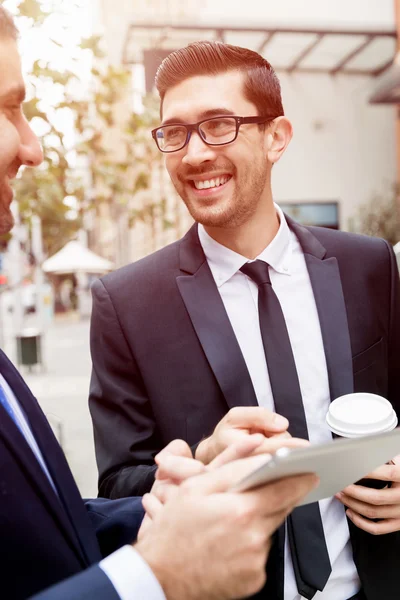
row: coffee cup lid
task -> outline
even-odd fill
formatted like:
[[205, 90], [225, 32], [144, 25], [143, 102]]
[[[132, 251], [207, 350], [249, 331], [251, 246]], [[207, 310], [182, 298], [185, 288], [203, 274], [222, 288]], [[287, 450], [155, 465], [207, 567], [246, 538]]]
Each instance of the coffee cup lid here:
[[398, 422], [396, 414], [390, 402], [384, 398], [375, 394], [365, 393], [355, 393], [342, 396], [332, 401], [328, 413], [326, 417], [326, 421], [332, 432], [340, 436], [349, 438], [356, 437], [389, 431], [395, 428]]

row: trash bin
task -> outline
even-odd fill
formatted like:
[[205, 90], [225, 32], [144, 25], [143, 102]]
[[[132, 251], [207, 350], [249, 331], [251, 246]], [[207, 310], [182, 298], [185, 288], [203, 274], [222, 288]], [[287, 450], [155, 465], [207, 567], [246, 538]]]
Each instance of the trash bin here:
[[41, 335], [39, 331], [32, 329], [26, 329], [21, 334], [16, 337], [17, 345], [17, 359], [18, 365], [25, 365], [30, 367], [34, 365], [42, 363], [41, 346]]

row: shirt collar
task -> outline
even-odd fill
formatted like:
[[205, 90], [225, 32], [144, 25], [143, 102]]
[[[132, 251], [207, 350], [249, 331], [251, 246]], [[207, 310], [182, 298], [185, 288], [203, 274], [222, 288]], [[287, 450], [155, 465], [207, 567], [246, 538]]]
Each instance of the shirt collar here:
[[[220, 287], [234, 275], [249, 259], [222, 245], [213, 239], [205, 230], [203, 226], [199, 223], [198, 228], [198, 233], [200, 242], [217, 286]], [[274, 270], [282, 274], [290, 275], [291, 259], [292, 252], [290, 231], [284, 215], [281, 209], [275, 204], [276, 209], [280, 220], [279, 230], [274, 238], [270, 243], [256, 258], [268, 263]]]

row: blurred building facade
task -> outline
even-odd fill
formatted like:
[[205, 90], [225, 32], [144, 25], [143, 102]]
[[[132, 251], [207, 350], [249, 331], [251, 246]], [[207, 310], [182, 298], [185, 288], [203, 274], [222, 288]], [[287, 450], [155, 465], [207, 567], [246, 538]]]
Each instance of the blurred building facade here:
[[[89, 241], [90, 247], [119, 266], [140, 258], [181, 237], [191, 225], [192, 220], [185, 207], [177, 196], [163, 165], [163, 160], [154, 147], [149, 131], [148, 137], [153, 153], [143, 144], [143, 148], [137, 148], [139, 154], [148, 154], [150, 181], [149, 189], [141, 189], [124, 205], [102, 203], [98, 206], [97, 215], [91, 214], [86, 223], [89, 233]], [[106, 52], [106, 60], [115, 67], [123, 67], [123, 52], [126, 36], [126, 27], [130, 24], [133, 14], [135, 19], [161, 23], [170, 21], [179, 22], [186, 18], [195, 14], [196, 3], [192, 0], [147, 0], [143, 2], [128, 3], [120, 1], [94, 0], [93, 5], [94, 30], [103, 36]], [[124, 157], [124, 148], [120, 138], [120, 134], [124, 120], [127, 121], [132, 110], [142, 113], [143, 109], [142, 99], [146, 91], [144, 64], [138, 64], [125, 66], [131, 73], [131, 85], [115, 107], [116, 126], [111, 128], [106, 133], [108, 146], [117, 160]], [[93, 189], [92, 194], [101, 194], [101, 190]], [[135, 167], [133, 159], [133, 172], [127, 176], [135, 176]], [[158, 109], [154, 126], [158, 121]]]
[[[123, 0], [96, 0], [95, 29], [104, 34], [109, 62], [116, 65], [125, 64], [132, 72], [132, 87], [125, 99], [125, 109], [141, 110], [141, 95], [148, 89], [159, 60], [170, 51], [197, 39], [219, 39], [259, 51], [277, 70], [281, 83], [285, 112], [294, 125], [294, 137], [285, 155], [272, 174], [274, 199], [301, 222], [348, 229], [358, 210], [375, 196], [387, 194], [397, 177], [396, 156], [396, 108], [390, 105], [372, 105], [368, 102], [379, 76], [389, 67], [396, 50], [396, 34], [394, 6], [391, 1], [371, 0], [367, 3], [363, 0], [309, 0], [300, 3], [296, 0], [248, 0], [245, 4], [230, 0], [204, 0], [201, 4], [190, 0], [150, 0], [128, 3]], [[176, 195], [160, 162], [153, 170], [151, 190], [139, 194], [131, 202], [138, 207], [158, 198], [166, 198], [163, 208], [156, 218], [137, 222], [130, 229], [126, 213], [122, 209], [118, 224], [108, 209], [104, 207], [98, 239], [100, 246], [94, 249], [119, 265], [135, 260], [180, 237], [190, 227], [191, 219], [182, 202]]]

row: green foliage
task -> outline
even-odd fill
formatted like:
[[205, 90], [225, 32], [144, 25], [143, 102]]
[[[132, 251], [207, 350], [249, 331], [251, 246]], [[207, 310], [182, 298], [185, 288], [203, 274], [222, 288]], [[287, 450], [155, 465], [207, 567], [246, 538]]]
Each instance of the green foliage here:
[[[147, 221], [163, 211], [152, 202], [135, 212], [127, 208], [133, 195], [151, 187], [151, 170], [162, 162], [149, 133], [158, 121], [158, 109], [154, 98], [146, 99], [146, 111], [142, 115], [134, 114], [123, 102], [130, 87], [131, 73], [125, 69], [109, 65], [104, 60], [100, 36], [81, 40], [76, 56], [71, 58], [72, 63], [90, 53], [92, 66], [89, 86], [78, 95], [79, 83], [77, 75], [71, 70], [65, 71], [57, 70], [51, 58], [35, 60], [28, 78], [34, 90], [43, 90], [43, 84], [59, 89], [56, 95], [36, 96], [25, 103], [24, 111], [29, 121], [33, 119], [41, 123], [44, 164], [36, 169], [25, 169], [15, 183], [15, 187], [22, 221], [29, 224], [32, 214], [41, 216], [45, 255], [51, 255], [73, 237], [81, 226], [84, 212], [91, 209], [98, 211], [100, 203], [106, 203], [117, 216], [122, 209], [129, 210], [129, 222], [133, 226], [137, 219]], [[20, 15], [32, 19], [31, 27], [40, 27], [50, 15], [39, 0], [21, 0], [18, 6]], [[73, 134], [71, 144], [71, 130], [68, 136], [59, 124], [66, 119], [71, 123]], [[54, 31], [52, 43], [63, 48]], [[86, 171], [76, 169], [84, 161]], [[115, 156], [115, 146], [121, 149], [120, 155]], [[110, 135], [115, 142], [110, 145]], [[71, 211], [71, 199], [75, 209]], [[170, 226], [165, 219], [164, 226]]]
[[395, 185], [393, 188], [389, 188], [384, 194], [377, 194], [367, 203], [360, 207], [358, 213], [350, 222], [350, 229], [351, 231], [385, 239], [393, 245], [400, 241], [400, 196], [399, 191]]
[[80, 46], [82, 50], [90, 50], [95, 58], [104, 58], [105, 54], [101, 48], [101, 36], [93, 36], [82, 40]]
[[42, 25], [49, 13], [44, 10], [41, 4], [38, 0], [23, 0], [18, 4], [19, 15], [27, 17], [32, 19], [36, 25]]

